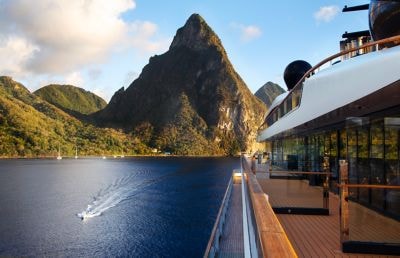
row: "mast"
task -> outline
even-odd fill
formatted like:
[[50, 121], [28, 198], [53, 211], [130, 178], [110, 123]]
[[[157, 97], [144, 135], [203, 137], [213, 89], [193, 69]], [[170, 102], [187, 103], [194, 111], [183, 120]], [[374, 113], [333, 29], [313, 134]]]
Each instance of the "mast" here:
[[62, 158], [60, 151], [60, 144], [58, 147], [58, 153], [57, 160], [61, 160]]

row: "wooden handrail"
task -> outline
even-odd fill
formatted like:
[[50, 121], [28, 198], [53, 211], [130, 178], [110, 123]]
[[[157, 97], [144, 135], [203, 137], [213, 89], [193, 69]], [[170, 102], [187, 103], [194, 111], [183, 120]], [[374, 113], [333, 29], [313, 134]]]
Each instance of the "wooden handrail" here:
[[258, 236], [260, 240], [263, 257], [285, 257], [289, 258], [298, 257], [284, 230], [270, 205], [266, 199], [265, 195], [257, 181], [256, 177], [251, 172], [245, 174], [247, 183], [249, 187], [249, 193], [254, 212], [255, 220], [257, 227]]
[[330, 172], [310, 172], [294, 171], [270, 171], [271, 175], [272, 173], [277, 174], [296, 174], [313, 175], [332, 175], [332, 173]]
[[367, 43], [361, 46], [346, 50], [342, 51], [327, 58], [323, 60], [313, 67], [308, 71], [306, 73], [293, 88], [292, 91], [298, 87], [308, 76], [323, 65], [335, 59], [335, 58], [343, 56], [349, 53], [353, 52], [376, 45], [395, 42], [396, 41], [400, 41], [400, 35], [396, 36], [395, 36], [380, 40]]
[[[303, 76], [296, 84], [289, 93], [282, 101], [281, 103], [284, 103], [285, 101], [293, 91], [299, 87], [305, 80], [308, 77], [315, 71], [325, 64], [335, 59], [336, 58], [343, 56], [349, 53], [357, 51], [361, 49], [367, 48], [372, 46], [377, 45], [388, 43], [392, 43], [398, 41], [400, 42], [400, 35], [399, 35], [380, 40], [367, 43], [361, 46], [342, 51], [324, 59], [305, 73]], [[274, 109], [269, 112], [268, 116], [273, 113], [273, 111], [277, 109], [280, 105], [277, 105]], [[264, 122], [262, 126], [265, 124]]]
[[400, 186], [396, 185], [386, 185], [368, 184], [337, 184], [335, 185], [339, 188], [347, 187], [348, 188], [361, 188], [378, 189], [391, 189], [400, 190]]
[[257, 229], [258, 237], [260, 241], [262, 253], [263, 257], [282, 257], [293, 258], [298, 257], [282, 226], [281, 225], [271, 206], [267, 200], [264, 192], [258, 182], [255, 175], [251, 172], [246, 158], [244, 158], [242, 164], [245, 172], [244, 174], [246, 183], [248, 187], [248, 191], [252, 205], [254, 214], [255, 222]]
[[[208, 258], [212, 247], [215, 240], [215, 238], [219, 224], [219, 222], [221, 218], [225, 203], [227, 200], [229, 193], [229, 191], [232, 186], [233, 182], [232, 177], [231, 177], [226, 190], [220, 207], [218, 213], [216, 220], [213, 227], [212, 231], [205, 253], [203, 257], [206, 258]], [[219, 241], [219, 239], [216, 239], [216, 241]]]

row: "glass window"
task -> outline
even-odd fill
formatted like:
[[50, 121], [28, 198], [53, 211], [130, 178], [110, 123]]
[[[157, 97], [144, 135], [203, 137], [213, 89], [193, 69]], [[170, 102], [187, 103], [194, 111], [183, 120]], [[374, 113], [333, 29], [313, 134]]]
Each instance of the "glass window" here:
[[[369, 154], [369, 129], [366, 127], [358, 127], [357, 144], [357, 169], [359, 181], [360, 184], [370, 184], [370, 177]], [[365, 188], [359, 188], [359, 200], [364, 203], [369, 204], [369, 189]]]
[[[399, 127], [385, 126], [385, 138], [384, 142], [385, 154], [386, 179], [386, 183], [390, 185], [400, 185], [400, 183], [399, 146], [400, 131]], [[388, 212], [397, 216], [400, 216], [400, 191], [396, 190], [388, 190], [386, 193], [386, 208]]]
[[340, 159], [347, 159], [347, 136], [346, 129], [345, 131], [344, 129], [339, 132], [340, 141], [339, 142], [339, 155]]
[[330, 135], [330, 148], [329, 152], [330, 154], [330, 170], [333, 174], [333, 176], [337, 177], [338, 173], [337, 164], [338, 166], [338, 133], [337, 131], [333, 131]]
[[[349, 168], [348, 166], [349, 183], [353, 183], [356, 184], [358, 183], [357, 166], [357, 130], [353, 127], [347, 129], [347, 146], [348, 160]], [[358, 199], [358, 189], [349, 189], [349, 194], [350, 198], [354, 199]]]
[[[383, 121], [380, 121], [371, 123], [370, 132], [370, 158], [371, 184], [385, 184], [384, 175], [383, 144], [384, 135], [383, 128]], [[384, 189], [371, 189], [371, 204], [376, 208], [380, 209], [384, 209]]]
[[330, 139], [330, 134], [328, 133], [324, 135], [324, 148], [322, 154], [322, 156], [328, 155], [329, 157], [330, 153], [330, 144], [331, 146]]
[[358, 157], [360, 159], [364, 159], [368, 158], [368, 130], [364, 128], [359, 128], [358, 133], [357, 147]]
[[284, 116], [285, 112], [284, 111], [285, 107], [284, 109], [285, 106], [284, 103], [281, 103], [278, 109], [279, 111], [278, 119]]
[[373, 158], [378, 159], [382, 159], [383, 157], [383, 122], [374, 122], [376, 123], [372, 123], [370, 132], [371, 144], [371, 150], [370, 157]]
[[292, 93], [290, 93], [285, 102], [286, 102], [286, 113], [290, 112], [292, 109]]
[[292, 106], [293, 108], [298, 106], [299, 105], [300, 97], [300, 91], [298, 90], [294, 90], [292, 93]]

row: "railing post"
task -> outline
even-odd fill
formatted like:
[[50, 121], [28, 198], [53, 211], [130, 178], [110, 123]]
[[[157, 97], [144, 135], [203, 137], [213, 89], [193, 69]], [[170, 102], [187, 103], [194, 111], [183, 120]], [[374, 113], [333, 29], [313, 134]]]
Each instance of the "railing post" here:
[[346, 160], [341, 160], [339, 161], [340, 169], [340, 235], [341, 245], [344, 242], [349, 240], [349, 214], [348, 193], [348, 189], [347, 185], [349, 181], [348, 178], [348, 164]]
[[[325, 177], [323, 185], [323, 208], [325, 209], [329, 209], [329, 174], [326, 174]], [[325, 173], [329, 173], [330, 171], [329, 161], [329, 157], [325, 156], [324, 159], [323, 166], [323, 170]]]

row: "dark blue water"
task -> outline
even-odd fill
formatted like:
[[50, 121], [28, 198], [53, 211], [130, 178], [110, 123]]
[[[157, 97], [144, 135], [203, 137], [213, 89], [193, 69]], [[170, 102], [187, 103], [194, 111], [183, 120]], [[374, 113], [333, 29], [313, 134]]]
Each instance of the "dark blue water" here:
[[[113, 160], [88, 159], [68, 160], [0, 160], [0, 256], [52, 256], [87, 257], [110, 256], [156, 257], [201, 257], [204, 251], [231, 173], [233, 169], [239, 167], [239, 160], [230, 158], [134, 158]], [[81, 220], [82, 213], [86, 215], [85, 219]]]

